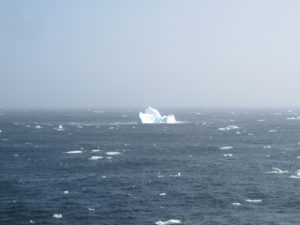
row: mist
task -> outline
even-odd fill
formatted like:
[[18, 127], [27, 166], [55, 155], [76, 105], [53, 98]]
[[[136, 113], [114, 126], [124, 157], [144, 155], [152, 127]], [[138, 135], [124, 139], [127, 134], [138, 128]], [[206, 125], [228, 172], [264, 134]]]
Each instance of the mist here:
[[300, 14], [300, 3], [296, 1], [265, 0], [261, 1], [168, 1], [0, 1], [0, 108], [58, 108], [81, 107], [139, 107], [148, 105], [166, 107], [299, 107], [300, 87], [300, 65], [298, 61], [300, 53], [300, 32], [299, 28]]

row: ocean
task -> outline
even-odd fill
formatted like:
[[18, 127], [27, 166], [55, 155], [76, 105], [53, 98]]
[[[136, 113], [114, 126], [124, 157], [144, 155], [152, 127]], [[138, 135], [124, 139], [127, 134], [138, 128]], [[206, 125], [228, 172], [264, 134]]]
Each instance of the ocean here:
[[180, 122], [176, 124], [145, 125], [137, 123], [139, 110], [114, 109], [93, 110], [1, 110], [0, 115], [0, 225], [42, 224], [99, 225], [166, 225], [171, 224], [202, 225], [279, 225], [300, 224], [300, 109], [288, 109], [162, 109], [163, 114], [173, 113]]

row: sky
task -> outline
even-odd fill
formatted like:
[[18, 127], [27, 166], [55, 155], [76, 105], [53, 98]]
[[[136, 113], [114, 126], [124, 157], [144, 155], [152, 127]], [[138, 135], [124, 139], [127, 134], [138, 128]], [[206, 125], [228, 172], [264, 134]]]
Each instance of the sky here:
[[0, 0], [0, 108], [41, 108], [118, 107], [145, 107], [149, 105], [159, 107], [300, 107], [300, 0], [253, 0], [249, 1], [231, 0], [194, 0], [157, 0], [145, 1], [141, 0], [83, 1], [61, 1], [57, 0], [39, 1]]

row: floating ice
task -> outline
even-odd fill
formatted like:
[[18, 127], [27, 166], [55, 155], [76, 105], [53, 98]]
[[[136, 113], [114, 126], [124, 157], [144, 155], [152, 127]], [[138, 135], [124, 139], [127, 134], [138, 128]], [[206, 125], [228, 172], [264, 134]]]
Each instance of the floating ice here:
[[161, 115], [158, 110], [155, 109], [149, 106], [145, 111], [145, 113], [141, 112], [139, 113], [139, 117], [141, 121], [141, 123], [146, 124], [175, 124], [176, 122], [175, 116], [173, 114], [161, 116]]
[[78, 150], [73, 150], [75, 151], [71, 151], [65, 152], [68, 154], [79, 154], [83, 152], [84, 151]]
[[162, 196], [166, 196], [166, 193], [161, 193], [158, 195]]
[[154, 223], [157, 225], [165, 225], [178, 224], [182, 224], [181, 220], [173, 219], [172, 219], [165, 221], [161, 221], [161, 220]]
[[266, 173], [277, 174], [284, 174], [289, 172], [285, 170], [282, 170], [278, 168], [273, 167], [272, 169], [274, 170], [271, 171]]
[[69, 191], [65, 191], [62, 193], [66, 194], [69, 194]]
[[221, 150], [226, 150], [233, 149], [233, 146], [223, 146], [218, 148]]
[[90, 160], [95, 160], [102, 159], [104, 157], [100, 156], [92, 156], [91, 155]]
[[41, 129], [42, 127], [40, 125], [36, 125], [35, 128], [37, 129]]
[[54, 128], [55, 130], [60, 131], [64, 131], [64, 129], [62, 125], [60, 125], [56, 128]]
[[116, 152], [115, 150], [115, 152], [111, 151], [112, 152], [107, 152], [104, 154], [112, 156], [122, 154], [120, 152]]
[[62, 214], [54, 214], [53, 217], [54, 218], [60, 219], [64, 217], [63, 216]]
[[229, 125], [229, 126], [222, 128], [218, 128], [219, 131], [227, 131], [237, 129], [239, 129], [239, 127], [235, 125]]
[[260, 199], [247, 199], [244, 201], [251, 203], [259, 203], [263, 201]]

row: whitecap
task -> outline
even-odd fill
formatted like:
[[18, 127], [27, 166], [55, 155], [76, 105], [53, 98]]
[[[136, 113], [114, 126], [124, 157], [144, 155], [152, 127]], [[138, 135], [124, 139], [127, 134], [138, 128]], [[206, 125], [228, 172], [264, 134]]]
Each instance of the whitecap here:
[[289, 120], [300, 120], [300, 116], [296, 116], [298, 117], [289, 117], [285, 119]]
[[115, 151], [110, 151], [112, 152], [107, 152], [104, 154], [112, 156], [116, 155], [120, 155], [122, 153]]
[[62, 214], [54, 214], [53, 217], [54, 218], [60, 219], [64, 217], [63, 216]]
[[247, 199], [244, 201], [251, 203], [259, 203], [263, 201], [260, 199]]
[[233, 146], [223, 146], [218, 148], [221, 150], [226, 150], [233, 149]]
[[165, 225], [178, 224], [182, 224], [181, 220], [173, 219], [169, 219], [171, 220], [163, 221], [160, 220], [154, 223], [157, 225]]
[[65, 152], [68, 154], [80, 154], [84, 151], [78, 150], [73, 150], [75, 151], [71, 151]]
[[69, 191], [64, 191], [63, 194], [69, 194]]
[[264, 122], [266, 120], [262, 119], [259, 119], [256, 121], [260, 122]]
[[166, 196], [166, 193], [161, 193], [158, 195], [162, 196]]
[[102, 150], [98, 149], [93, 149], [92, 152], [100, 152]]
[[274, 133], [278, 131], [276, 129], [272, 129], [267, 132], [272, 133]]
[[233, 203], [231, 204], [235, 206], [240, 206], [241, 204], [242, 203], [235, 202]]
[[267, 149], [271, 149], [273, 147], [270, 145], [265, 145], [267, 146], [263, 146], [263, 148]]
[[36, 125], [35, 128], [37, 129], [41, 129], [42, 127], [40, 125]]
[[291, 175], [290, 178], [294, 178], [299, 179], [300, 177], [300, 170], [297, 170], [296, 175]]
[[235, 125], [230, 125], [226, 127], [221, 128], [223, 127], [217, 129], [220, 131], [227, 131], [237, 129], [239, 129], [239, 127]]
[[95, 211], [95, 208], [88, 208], [89, 211]]
[[100, 156], [92, 156], [91, 155], [90, 160], [95, 160], [102, 159], [104, 157]]
[[224, 157], [232, 157], [233, 155], [229, 153], [230, 154], [224, 154]]

